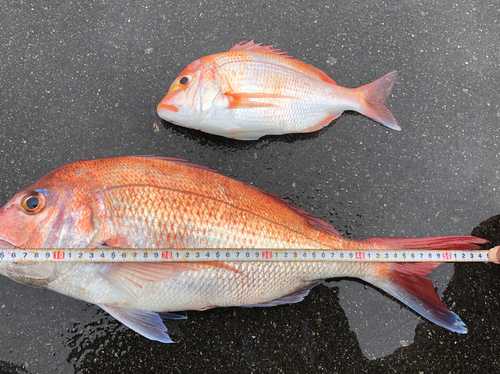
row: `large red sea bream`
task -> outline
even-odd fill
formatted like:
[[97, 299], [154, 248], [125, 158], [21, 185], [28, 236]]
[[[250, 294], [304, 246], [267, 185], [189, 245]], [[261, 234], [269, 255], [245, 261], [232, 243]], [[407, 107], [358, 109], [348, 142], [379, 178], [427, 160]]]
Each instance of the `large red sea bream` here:
[[[271, 194], [208, 169], [179, 160], [155, 157], [124, 157], [75, 162], [51, 172], [17, 194], [0, 211], [0, 248], [216, 248], [362, 249], [474, 249], [485, 240], [473, 237], [445, 237], [414, 239], [376, 238], [353, 240], [342, 237], [331, 225]], [[299, 302], [308, 294], [310, 289], [329, 278], [340, 277], [359, 278], [389, 293], [429, 320], [452, 331], [463, 333], [467, 331], [463, 322], [440, 301], [428, 276], [439, 263], [307, 262], [234, 262], [213, 261], [182, 263], [80, 263], [76, 262], [0, 263], [0, 272], [16, 281], [53, 290], [72, 297], [98, 305], [130, 328], [150, 339], [171, 342], [161, 317], [176, 317], [169, 312], [236, 306], [269, 306]]]

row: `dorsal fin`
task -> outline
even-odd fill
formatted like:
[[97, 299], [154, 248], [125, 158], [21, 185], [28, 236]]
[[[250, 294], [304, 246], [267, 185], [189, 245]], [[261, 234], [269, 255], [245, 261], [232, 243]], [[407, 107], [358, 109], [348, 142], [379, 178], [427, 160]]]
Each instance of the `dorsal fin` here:
[[190, 163], [185, 160], [167, 157], [148, 155], [144, 155], [142, 156], [128, 156], [131, 157], [138, 157], [156, 159], [176, 163], [180, 165], [191, 167], [199, 169], [221, 175], [226, 178], [234, 180], [242, 185], [249, 187], [262, 193], [278, 201], [282, 204], [286, 206], [305, 218], [313, 226], [318, 229], [329, 233], [336, 236], [342, 236], [333, 226], [326, 222], [313, 216], [313, 215], [302, 209], [295, 206], [289, 202], [273, 194], [244, 182], [235, 179], [224, 175], [215, 170], [213, 170], [207, 167]]
[[278, 201], [282, 204], [291, 209], [298, 214], [305, 218], [308, 222], [311, 225], [317, 229], [328, 233], [335, 236], [342, 236], [341, 233], [336, 230], [333, 226], [326, 222], [320, 219], [315, 217], [310, 213], [294, 205], [280, 197], [266, 191], [257, 188], [251, 185], [247, 185]]
[[[248, 51], [265, 53], [273, 55], [277, 55], [286, 58], [291, 58], [292, 56], [288, 55], [287, 52], [282, 52], [278, 49], [273, 49], [272, 45], [266, 46], [262, 46], [261, 43], [257, 44], [252, 41], [247, 43], [241, 42], [231, 48], [229, 51]], [[293, 59], [300, 68], [307, 70], [317, 75], [322, 81], [336, 85], [338, 85], [332, 78], [322, 71], [306, 63], [299, 60]]]
[[171, 162], [181, 165], [195, 168], [219, 174], [221, 174], [217, 171], [204, 166], [191, 163], [190, 162], [186, 160], [163, 156], [149, 155], [132, 155], [134, 156], [129, 156], [127, 157], [141, 158], [145, 158], [154, 159]]
[[293, 59], [296, 63], [296, 65], [307, 71], [313, 73], [323, 81], [334, 85], [338, 85], [339, 84], [335, 81], [325, 73], [319, 69], [312, 66], [304, 62], [299, 60]]
[[253, 40], [247, 43], [241, 42], [232, 47], [229, 51], [247, 51], [258, 52], [276, 55], [287, 58], [291, 58], [291, 56], [287, 54], [289, 52], [282, 52], [278, 49], [272, 49], [272, 45], [266, 46], [262, 46], [262, 43], [256, 44]]

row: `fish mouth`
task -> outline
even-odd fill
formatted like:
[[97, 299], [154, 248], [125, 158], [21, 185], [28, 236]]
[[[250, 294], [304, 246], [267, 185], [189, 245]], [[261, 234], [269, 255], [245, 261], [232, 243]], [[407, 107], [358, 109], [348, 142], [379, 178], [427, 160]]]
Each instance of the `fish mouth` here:
[[158, 112], [163, 109], [175, 112], [177, 112], [179, 111], [179, 107], [176, 105], [174, 105], [161, 103], [159, 105], [158, 103], [157, 110]]

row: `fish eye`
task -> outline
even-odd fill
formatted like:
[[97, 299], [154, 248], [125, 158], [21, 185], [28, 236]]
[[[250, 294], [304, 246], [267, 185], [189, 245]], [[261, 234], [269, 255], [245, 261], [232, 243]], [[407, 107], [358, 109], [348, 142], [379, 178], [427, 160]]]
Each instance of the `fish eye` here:
[[31, 196], [26, 200], [25, 204], [28, 210], [35, 210], [38, 206], [39, 205], [39, 201], [38, 197], [35, 196]]
[[183, 76], [179, 81], [179, 85], [183, 87], [187, 85], [188, 84], [190, 80], [188, 76]]
[[45, 196], [41, 193], [36, 191], [27, 195], [22, 199], [21, 204], [22, 208], [26, 214], [38, 214], [44, 209], [45, 205]]

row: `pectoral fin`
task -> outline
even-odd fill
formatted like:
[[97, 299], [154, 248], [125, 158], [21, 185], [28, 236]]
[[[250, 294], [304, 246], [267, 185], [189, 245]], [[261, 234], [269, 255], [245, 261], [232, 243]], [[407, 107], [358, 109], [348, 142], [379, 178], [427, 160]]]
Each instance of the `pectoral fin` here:
[[159, 341], [165, 343], [173, 343], [173, 342], [167, 333], [167, 329], [158, 313], [145, 311], [136, 309], [123, 308], [115, 306], [98, 305], [112, 316], [131, 329], [143, 336], [149, 339]]
[[149, 282], [155, 282], [165, 280], [180, 273], [190, 271], [198, 271], [213, 268], [222, 268], [242, 274], [242, 272], [231, 266], [220, 262], [193, 262], [159, 263], [151, 262], [139, 263], [128, 262], [124, 263], [109, 263], [99, 272], [112, 284], [125, 292], [135, 300], [137, 297], [137, 291], [143, 288], [143, 284]]
[[296, 97], [280, 95], [278, 94], [256, 93], [225, 93], [229, 101], [229, 109], [247, 108], [266, 107], [274, 107], [277, 105], [269, 103], [256, 101], [253, 100], [260, 99], [297, 99]]
[[105, 243], [106, 246], [112, 248], [129, 248], [133, 247], [127, 237], [123, 235], [117, 235], [107, 239]]

